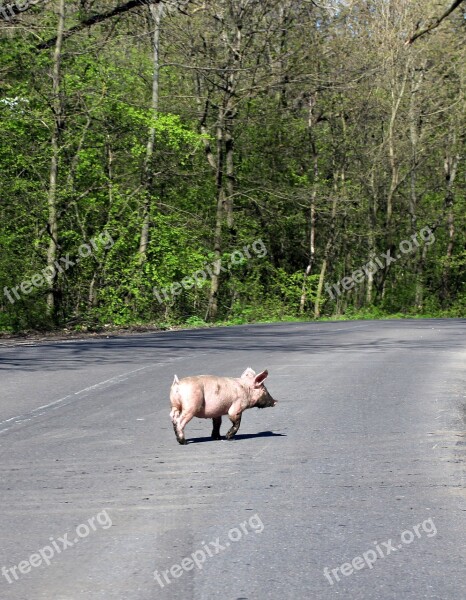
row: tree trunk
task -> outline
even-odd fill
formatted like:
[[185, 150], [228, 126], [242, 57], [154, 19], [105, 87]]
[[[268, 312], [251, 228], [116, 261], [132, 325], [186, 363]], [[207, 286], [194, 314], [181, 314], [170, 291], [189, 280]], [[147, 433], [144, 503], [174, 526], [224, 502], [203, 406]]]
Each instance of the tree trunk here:
[[225, 155], [226, 177], [226, 192], [225, 205], [227, 224], [229, 230], [232, 235], [235, 235], [234, 228], [233, 205], [235, 179], [234, 168], [234, 140], [232, 132], [231, 124], [226, 128], [225, 135]]
[[[324, 256], [319, 277], [314, 308], [314, 318], [320, 318], [320, 305], [326, 272], [331, 249], [335, 241], [336, 223], [336, 215], [338, 200], [338, 191], [335, 185], [335, 191], [332, 203], [332, 208], [330, 232], [327, 241], [324, 252]], [[343, 172], [341, 177], [344, 177]]]
[[[420, 133], [419, 130], [419, 104], [417, 99], [424, 72], [424, 67], [420, 72], [419, 76], [416, 78], [416, 70], [413, 65], [411, 69], [411, 90], [409, 110], [408, 114], [411, 146], [411, 165], [410, 182], [409, 213], [411, 225], [411, 230], [413, 235], [417, 233], [417, 207], [418, 203], [417, 190], [418, 149]], [[423, 295], [423, 283], [422, 279], [423, 265], [423, 249], [416, 248], [415, 284], [415, 298], [414, 302], [417, 309], [422, 309]]]
[[395, 140], [395, 126], [400, 106], [404, 93], [406, 85], [408, 70], [407, 66], [399, 90], [397, 94], [397, 83], [394, 77], [391, 83], [392, 107], [388, 131], [388, 154], [391, 173], [391, 179], [389, 189], [387, 194], [386, 213], [386, 223], [387, 237], [389, 240], [393, 211], [393, 202], [394, 196], [399, 184], [399, 171], [398, 158], [396, 153]]
[[300, 302], [300, 314], [304, 313], [307, 294], [307, 279], [311, 274], [313, 265], [315, 258], [315, 235], [316, 213], [315, 198], [316, 200], [316, 190], [314, 190], [311, 195], [310, 208], [310, 248], [309, 261], [304, 276], [302, 291]]
[[215, 320], [218, 312], [218, 294], [220, 279], [220, 268], [222, 252], [222, 228], [225, 209], [225, 194], [223, 184], [223, 178], [225, 155], [224, 149], [225, 133], [225, 113], [223, 108], [219, 108], [217, 128], [217, 154], [216, 177], [217, 202], [216, 219], [214, 234], [214, 247], [215, 267], [212, 272], [211, 281], [211, 286], [206, 316], [206, 320]]
[[[447, 214], [447, 219], [446, 223], [448, 240], [446, 254], [446, 259], [444, 264], [442, 282], [443, 280], [442, 299], [445, 307], [451, 293], [451, 266], [455, 237], [454, 202], [455, 198], [453, 188], [456, 176], [458, 164], [460, 160], [460, 154], [450, 154], [447, 149], [447, 155], [444, 162], [444, 169], [446, 185], [445, 207]], [[456, 136], [454, 132], [451, 137], [451, 142], [448, 148], [454, 149], [456, 145]]]
[[57, 291], [56, 287], [57, 275], [55, 264], [58, 252], [58, 230], [57, 207], [57, 185], [59, 165], [60, 142], [62, 130], [64, 125], [63, 104], [61, 94], [61, 66], [63, 38], [65, 23], [65, 0], [59, 0], [58, 19], [56, 43], [53, 58], [52, 81], [53, 96], [52, 100], [53, 116], [54, 121], [51, 142], [52, 153], [50, 170], [48, 200], [48, 231], [50, 238], [47, 254], [47, 264], [48, 272], [47, 281], [48, 285], [47, 302], [47, 314], [53, 318], [56, 312], [56, 303]]
[[[141, 264], [144, 263], [147, 257], [147, 249], [149, 242], [149, 234], [151, 214], [151, 198], [153, 175], [152, 159], [154, 154], [156, 129], [153, 123], [149, 130], [143, 176], [143, 182], [144, 196], [142, 214], [142, 225], [139, 248], [139, 259]], [[153, 38], [153, 58], [154, 66], [153, 73], [151, 110], [152, 118], [156, 120], [159, 104], [159, 82], [160, 60], [160, 27], [163, 10], [163, 2], [155, 4], [150, 4], [149, 9], [154, 27]]]
[[304, 313], [307, 296], [307, 281], [312, 272], [315, 259], [315, 242], [316, 206], [316, 202], [318, 190], [319, 171], [318, 152], [314, 137], [313, 128], [315, 124], [314, 108], [316, 101], [316, 95], [310, 95], [308, 102], [308, 131], [312, 160], [312, 167], [313, 187], [310, 202], [310, 246], [309, 261], [304, 275], [300, 305], [300, 314]]
[[[345, 180], [345, 165], [343, 160], [340, 168], [334, 162], [333, 169], [333, 180], [334, 178], [333, 189], [334, 193], [332, 203], [332, 208], [330, 230], [326, 245], [318, 283], [314, 309], [314, 316], [316, 319], [320, 317], [320, 306], [323, 288], [331, 249], [335, 242], [336, 236], [336, 219], [338, 199], [340, 192], [340, 186], [344, 190]], [[344, 114], [342, 113], [341, 118], [342, 126], [343, 148], [346, 148], [346, 123]]]
[[[368, 216], [368, 242], [369, 258], [375, 256], [376, 252], [376, 241], [375, 237], [376, 223], [377, 199], [376, 196], [369, 199]], [[374, 278], [372, 270], [370, 269], [367, 276], [366, 283], [366, 295], [365, 300], [366, 306], [370, 306], [373, 301], [373, 296]]]

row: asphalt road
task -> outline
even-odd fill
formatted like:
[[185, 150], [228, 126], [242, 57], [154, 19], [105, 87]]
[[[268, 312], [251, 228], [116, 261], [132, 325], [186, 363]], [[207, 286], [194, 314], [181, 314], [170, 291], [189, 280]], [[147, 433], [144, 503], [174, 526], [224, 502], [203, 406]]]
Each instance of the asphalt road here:
[[[347, 322], [267, 325], [162, 333], [68, 342], [0, 344], [0, 494], [2, 517], [0, 524], [0, 599], [5, 600], [143, 600], [164, 599], [283, 600], [333, 599], [356, 600], [466, 599], [466, 320], [426, 321]], [[269, 369], [268, 390], [279, 402], [275, 408], [247, 411], [235, 440], [210, 442], [211, 421], [194, 419], [186, 428], [187, 446], [177, 445], [169, 418], [168, 391], [174, 375], [209, 373], [237, 376], [246, 368]]]

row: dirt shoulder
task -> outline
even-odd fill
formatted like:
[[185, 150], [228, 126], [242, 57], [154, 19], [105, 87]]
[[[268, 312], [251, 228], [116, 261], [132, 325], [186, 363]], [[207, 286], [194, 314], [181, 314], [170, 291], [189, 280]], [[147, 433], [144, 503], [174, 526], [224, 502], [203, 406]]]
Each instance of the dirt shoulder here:
[[50, 331], [27, 331], [16, 334], [0, 332], [0, 346], [21, 345], [33, 342], [54, 342], [80, 340], [129, 336], [145, 333], [153, 333], [171, 330], [181, 329], [181, 327], [162, 328], [155, 326], [133, 326], [131, 327], [113, 327], [103, 328], [96, 331], [76, 331], [65, 329]]

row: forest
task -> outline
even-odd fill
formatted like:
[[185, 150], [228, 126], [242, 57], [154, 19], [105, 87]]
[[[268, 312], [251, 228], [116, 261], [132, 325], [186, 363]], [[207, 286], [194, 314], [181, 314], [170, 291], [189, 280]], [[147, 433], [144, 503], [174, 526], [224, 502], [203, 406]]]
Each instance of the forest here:
[[150, 325], [159, 327], [301, 319], [466, 316], [466, 102], [466, 3], [461, 1], [362, 0], [25, 0], [0, 5], [0, 293], [0, 332], [66, 328], [79, 331], [118, 326]]

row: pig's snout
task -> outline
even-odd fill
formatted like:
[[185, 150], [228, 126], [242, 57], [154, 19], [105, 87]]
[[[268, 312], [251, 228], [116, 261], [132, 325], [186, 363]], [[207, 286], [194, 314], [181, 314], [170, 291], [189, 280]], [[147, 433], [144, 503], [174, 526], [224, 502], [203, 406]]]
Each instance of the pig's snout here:
[[260, 403], [256, 404], [256, 407], [261, 409], [270, 407], [274, 407], [277, 403], [277, 401], [273, 400], [270, 402], [264, 403]]
[[257, 401], [255, 405], [256, 407], [261, 408], [274, 407], [277, 403], [277, 401], [271, 397], [271, 396], [266, 389], [264, 394], [262, 394], [262, 395]]

